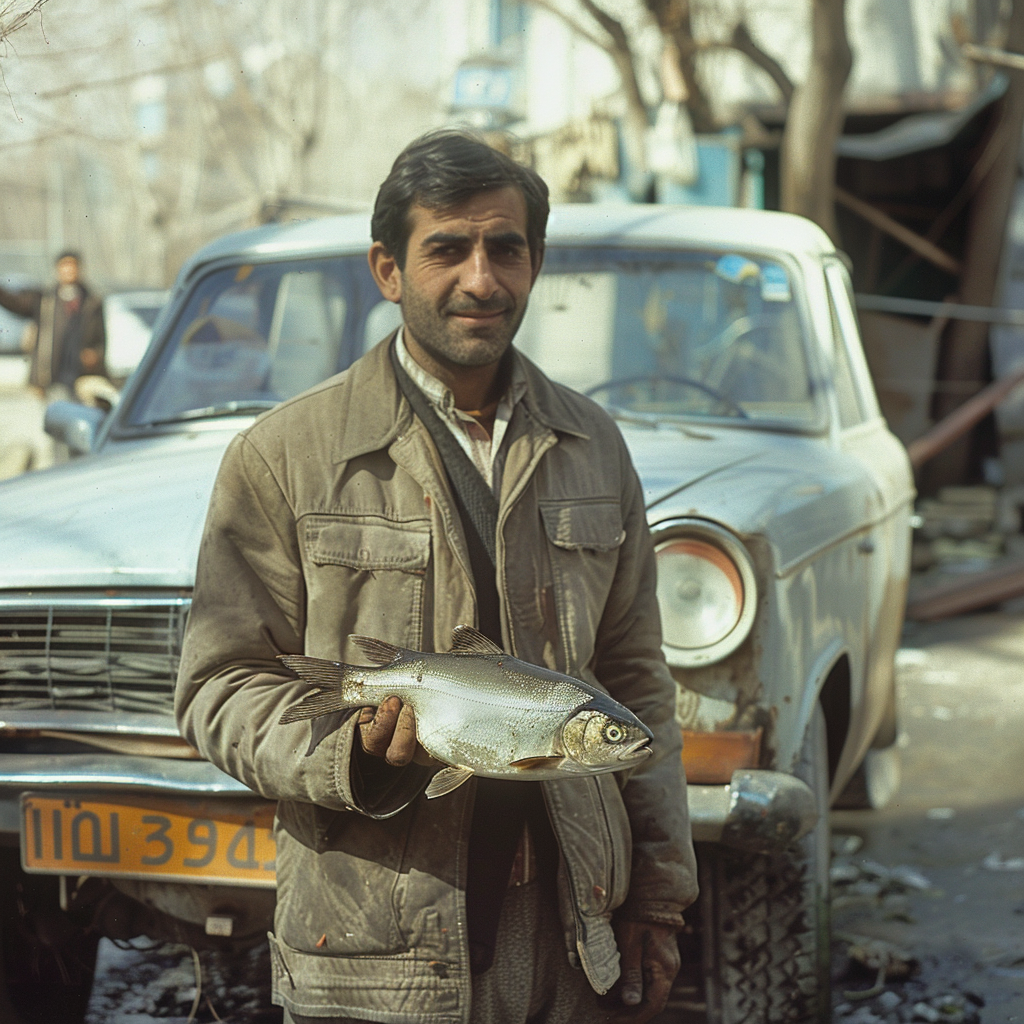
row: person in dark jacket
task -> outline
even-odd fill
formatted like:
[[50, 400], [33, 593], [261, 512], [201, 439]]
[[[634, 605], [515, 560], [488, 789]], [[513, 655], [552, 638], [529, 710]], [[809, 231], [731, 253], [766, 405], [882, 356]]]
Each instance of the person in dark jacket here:
[[13, 292], [0, 287], [0, 305], [15, 314], [32, 320], [28, 346], [31, 357], [29, 384], [44, 394], [51, 393], [54, 386], [71, 394], [76, 380], [83, 375], [104, 374], [105, 333], [101, 300], [81, 280], [81, 257], [76, 251], [64, 251], [55, 260], [56, 284], [45, 291], [30, 289]]

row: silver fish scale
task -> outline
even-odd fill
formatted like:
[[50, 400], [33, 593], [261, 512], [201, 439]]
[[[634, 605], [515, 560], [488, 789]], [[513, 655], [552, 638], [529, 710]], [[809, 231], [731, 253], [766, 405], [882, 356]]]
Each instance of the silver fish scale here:
[[[465, 656], [453, 665], [450, 657], [436, 661], [429, 657], [367, 672], [360, 699], [372, 705], [394, 694], [412, 706], [417, 716], [417, 731], [420, 744], [434, 757], [449, 764], [472, 764], [477, 774], [505, 778], [518, 773], [508, 765], [524, 758], [550, 756], [560, 752], [554, 747], [559, 730], [568, 715], [591, 698], [589, 691], [553, 674], [549, 679], [515, 671], [499, 663], [508, 659]], [[533, 773], [532, 778], [564, 776], [564, 770]], [[462, 675], [454, 669], [463, 667], [471, 670]]]

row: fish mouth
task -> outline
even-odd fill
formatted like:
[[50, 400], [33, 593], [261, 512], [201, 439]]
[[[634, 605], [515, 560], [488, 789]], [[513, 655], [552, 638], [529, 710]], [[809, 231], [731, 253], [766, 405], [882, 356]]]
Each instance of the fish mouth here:
[[631, 760], [637, 760], [649, 756], [652, 752], [648, 744], [650, 739], [645, 736], [635, 741], [619, 753], [618, 760], [622, 761]]

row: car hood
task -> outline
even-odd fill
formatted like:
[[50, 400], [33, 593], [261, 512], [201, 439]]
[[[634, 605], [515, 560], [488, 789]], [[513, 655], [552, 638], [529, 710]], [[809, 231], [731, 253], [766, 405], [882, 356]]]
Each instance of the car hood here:
[[[230, 429], [171, 435], [151, 440], [110, 444], [104, 451], [46, 471], [27, 474], [0, 484], [0, 589], [164, 587], [191, 587], [207, 505], [221, 457], [234, 431]], [[642, 482], [651, 524], [682, 516], [699, 516], [719, 523], [742, 537], [762, 533], [772, 545], [777, 566], [784, 565], [849, 530], [856, 517], [863, 521], [863, 478], [822, 439], [742, 429], [697, 429], [670, 423], [648, 428], [622, 423], [622, 428]]]
[[233, 431], [196, 432], [139, 442], [117, 443], [100, 452], [45, 471], [26, 474], [0, 484], [0, 548], [5, 554], [0, 563], [1, 589], [164, 587], [192, 587], [202, 526], [216, 471]]
[[772, 547], [775, 569], [782, 570], [886, 513], [883, 497], [862, 466], [821, 437], [739, 428], [690, 429], [663, 424], [649, 431], [624, 424], [622, 428], [644, 487], [646, 508], [652, 526], [679, 517], [697, 517], [712, 520], [742, 537], [763, 536]]

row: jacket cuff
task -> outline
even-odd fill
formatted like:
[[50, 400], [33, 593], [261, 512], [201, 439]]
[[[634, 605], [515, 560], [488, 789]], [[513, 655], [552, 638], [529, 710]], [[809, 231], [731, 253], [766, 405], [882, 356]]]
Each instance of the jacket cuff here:
[[415, 764], [399, 767], [392, 766], [382, 759], [366, 754], [355, 736], [359, 716], [353, 715], [338, 728], [335, 752], [334, 778], [338, 796], [345, 806], [373, 818], [386, 818], [398, 813], [411, 803], [427, 785], [434, 772], [432, 768]]
[[656, 924], [679, 929], [684, 927], [684, 919], [677, 903], [646, 900], [631, 901], [628, 897], [626, 901], [616, 912], [616, 917], [637, 922]]

